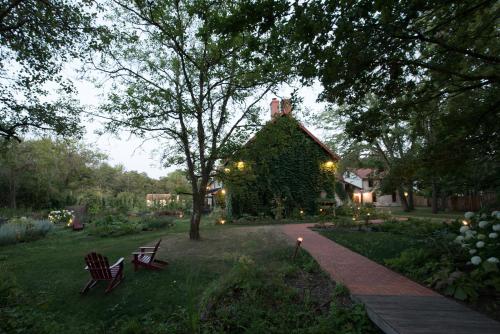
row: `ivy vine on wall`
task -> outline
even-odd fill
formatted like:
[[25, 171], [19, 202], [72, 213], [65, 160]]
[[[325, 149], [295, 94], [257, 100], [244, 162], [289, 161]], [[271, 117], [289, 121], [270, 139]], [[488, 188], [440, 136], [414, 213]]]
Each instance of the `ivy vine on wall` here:
[[225, 164], [222, 179], [231, 204], [232, 216], [236, 218], [244, 214], [255, 215], [271, 215], [277, 218], [294, 215], [302, 210], [308, 214], [316, 214], [318, 209], [317, 200], [321, 192], [325, 192], [327, 197], [334, 198], [335, 188], [335, 175], [336, 165], [331, 158], [314, 140], [301, 130], [298, 121], [289, 115], [284, 115], [275, 119], [267, 124]]

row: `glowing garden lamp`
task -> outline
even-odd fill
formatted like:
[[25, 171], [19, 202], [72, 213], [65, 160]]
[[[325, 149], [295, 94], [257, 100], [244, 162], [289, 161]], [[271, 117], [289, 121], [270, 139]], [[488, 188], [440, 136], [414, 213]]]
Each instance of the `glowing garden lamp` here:
[[404, 192], [404, 196], [407, 197], [408, 197], [408, 192]]
[[224, 172], [226, 173], [230, 173], [231, 169], [230, 171], [230, 168], [224, 168]]
[[304, 213], [304, 211], [302, 210], [300, 210], [300, 214], [303, 215]]
[[221, 194], [224, 195], [226, 194], [226, 190], [225, 189], [221, 189]]
[[303, 240], [303, 238], [302, 237], [298, 237], [297, 240], [295, 249], [294, 254], [292, 259], [295, 259], [299, 249]]
[[240, 170], [244, 169], [245, 165], [246, 164], [242, 161], [238, 161], [236, 165], [239, 170]]
[[225, 224], [225, 220], [222, 220], [221, 218], [220, 223], [221, 224], [223, 224], [221, 225]]
[[325, 164], [326, 167], [328, 168], [332, 168], [334, 166], [334, 162], [332, 161], [327, 161]]
[[462, 224], [464, 225], [468, 225], [468, 222], [466, 220], [462, 220]]

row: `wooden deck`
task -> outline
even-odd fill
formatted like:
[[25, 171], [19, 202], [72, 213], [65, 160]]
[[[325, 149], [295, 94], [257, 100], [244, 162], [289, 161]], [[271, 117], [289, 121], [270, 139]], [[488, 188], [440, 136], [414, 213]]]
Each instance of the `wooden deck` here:
[[294, 224], [280, 227], [293, 243], [299, 236], [303, 238], [302, 246], [314, 257], [321, 266], [334, 280], [347, 286], [354, 298], [365, 305], [369, 317], [380, 329], [389, 334], [467, 334], [471, 333], [486, 334], [500, 334], [500, 323], [412, 281], [407, 278], [352, 251], [309, 229], [310, 224]]
[[468, 334], [472, 333], [485, 334], [500, 334], [500, 323], [493, 320], [458, 303], [441, 296], [390, 296], [362, 295], [353, 297], [364, 304], [371, 320], [381, 329], [388, 334], [422, 334], [426, 333], [441, 334]]

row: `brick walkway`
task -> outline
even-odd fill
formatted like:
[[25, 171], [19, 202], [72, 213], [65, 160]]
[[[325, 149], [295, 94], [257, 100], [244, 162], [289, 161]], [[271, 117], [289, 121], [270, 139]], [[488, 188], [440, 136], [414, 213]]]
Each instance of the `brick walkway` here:
[[332, 279], [347, 286], [354, 298], [365, 304], [368, 313], [371, 319], [386, 333], [457, 333], [500, 333], [500, 323], [474, 311], [414, 282], [407, 278], [352, 251], [309, 229], [310, 224], [295, 224], [281, 226], [282, 231], [292, 240], [296, 240], [299, 236], [304, 238], [302, 245], [317, 261], [325, 271], [329, 273]]

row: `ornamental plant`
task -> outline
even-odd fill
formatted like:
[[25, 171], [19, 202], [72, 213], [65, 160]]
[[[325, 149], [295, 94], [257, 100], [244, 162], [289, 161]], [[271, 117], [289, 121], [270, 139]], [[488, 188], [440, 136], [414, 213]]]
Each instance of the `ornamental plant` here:
[[487, 213], [480, 214], [476, 214], [472, 212], [465, 212], [463, 223], [459, 230], [460, 234], [456, 237], [455, 241], [468, 251], [470, 256], [470, 263], [475, 266], [479, 266], [485, 263], [490, 267], [493, 265], [497, 268], [499, 263], [500, 245], [499, 232], [500, 234], [500, 212], [495, 211], [488, 215]]
[[51, 211], [48, 216], [49, 221], [50, 221], [55, 224], [63, 224], [67, 226], [71, 226], [72, 225], [73, 215], [73, 211], [62, 209], [64, 210], [59, 210]]

